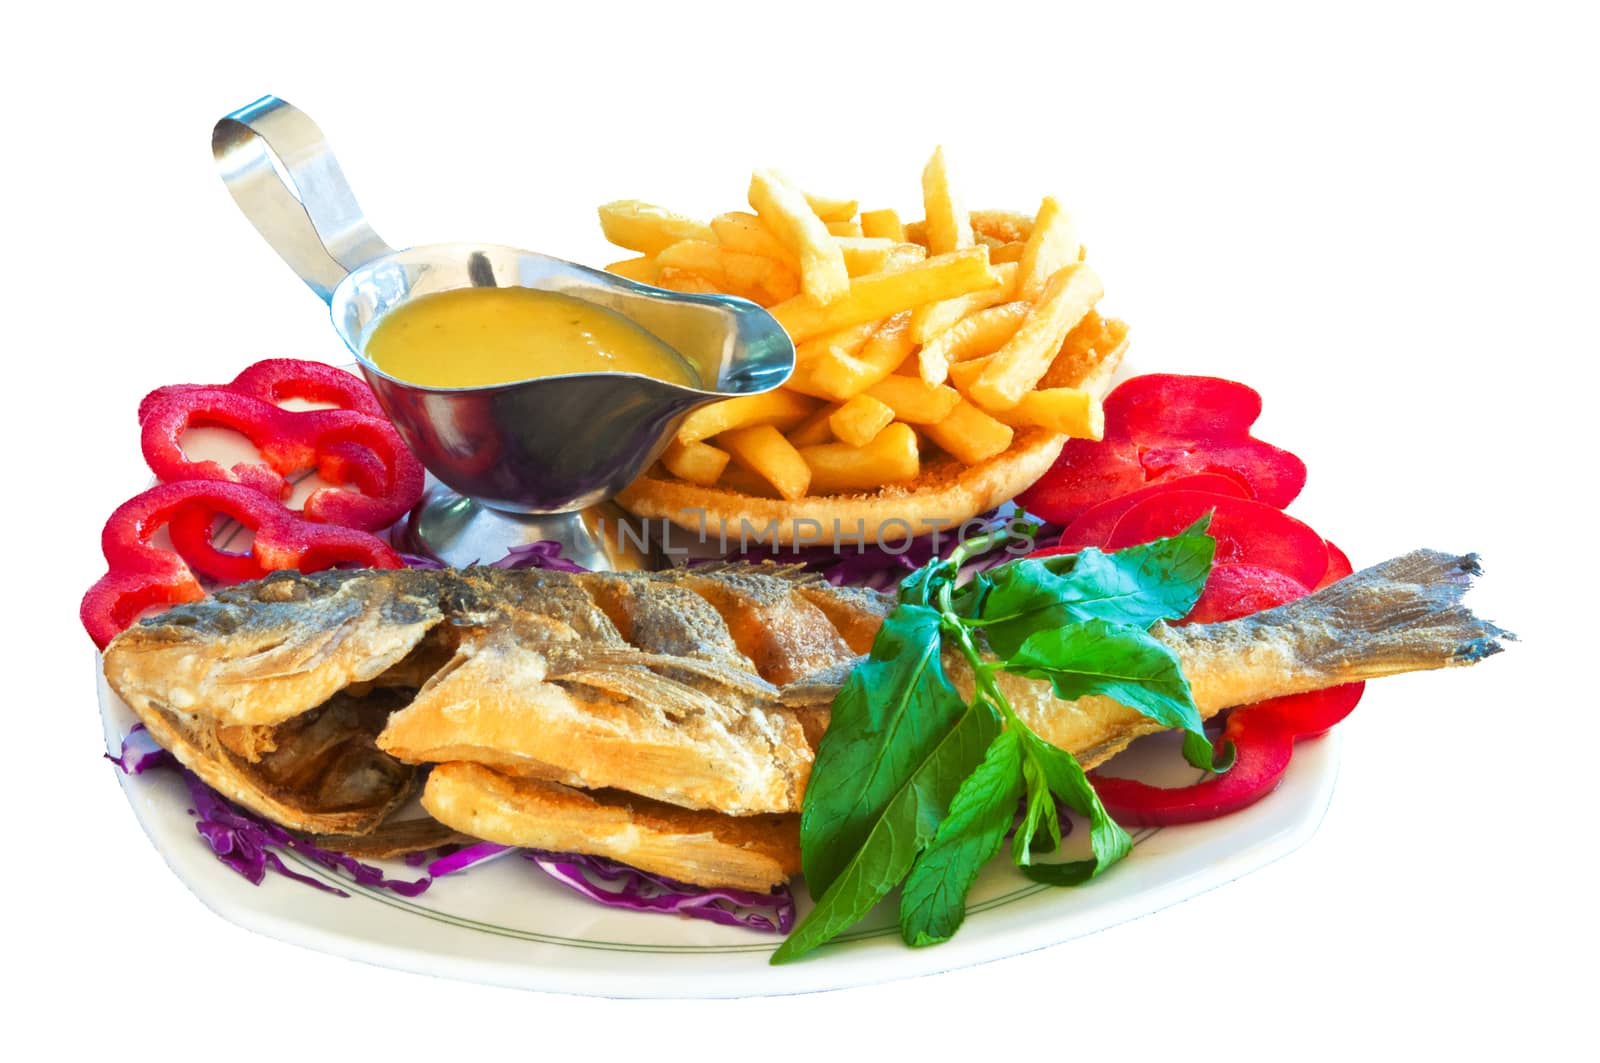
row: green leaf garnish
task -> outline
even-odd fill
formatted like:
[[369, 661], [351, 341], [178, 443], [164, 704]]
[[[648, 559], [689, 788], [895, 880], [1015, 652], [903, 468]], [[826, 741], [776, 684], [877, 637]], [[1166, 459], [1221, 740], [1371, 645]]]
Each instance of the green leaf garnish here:
[[[994, 678], [1001, 671], [1048, 680], [1060, 698], [1105, 695], [1169, 727], [1185, 730], [1184, 755], [1196, 766], [1225, 771], [1232, 751], [1218, 762], [1176, 656], [1148, 628], [1187, 615], [1204, 587], [1216, 549], [1204, 518], [1180, 535], [1109, 554], [1090, 548], [1078, 554], [1008, 561], [956, 587], [963, 563], [999, 546], [1032, 536], [1032, 528], [1012, 526], [963, 543], [946, 559], [932, 561], [901, 581], [898, 605], [884, 622], [867, 659], [854, 670], [837, 697], [808, 783], [801, 821], [802, 864], [816, 904], [771, 958], [775, 964], [794, 960], [843, 932], [903, 883], [899, 909], [902, 938], [917, 947], [947, 940], [964, 920], [966, 897], [982, 868], [1000, 851], [1021, 803], [1021, 814], [1011, 846], [1013, 860], [1033, 880], [1062, 887], [1085, 883], [1128, 854], [1132, 839], [1108, 815], [1077, 761], [1027, 728]], [[1092, 858], [1041, 865], [1033, 856], [1060, 847], [1058, 802], [1089, 821]], [[972, 698], [960, 694], [945, 669], [946, 653], [960, 654], [971, 673]]]

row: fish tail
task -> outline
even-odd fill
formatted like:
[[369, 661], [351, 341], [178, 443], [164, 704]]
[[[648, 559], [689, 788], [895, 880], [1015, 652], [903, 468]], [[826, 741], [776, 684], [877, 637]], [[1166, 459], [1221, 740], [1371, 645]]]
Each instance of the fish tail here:
[[1472, 664], [1503, 650], [1502, 641], [1515, 641], [1515, 635], [1475, 615], [1462, 601], [1465, 594], [1482, 570], [1477, 554], [1453, 555], [1423, 548], [1348, 576], [1310, 596], [1248, 618], [1260, 626], [1290, 633], [1301, 662], [1309, 670], [1347, 683], [1408, 672]]

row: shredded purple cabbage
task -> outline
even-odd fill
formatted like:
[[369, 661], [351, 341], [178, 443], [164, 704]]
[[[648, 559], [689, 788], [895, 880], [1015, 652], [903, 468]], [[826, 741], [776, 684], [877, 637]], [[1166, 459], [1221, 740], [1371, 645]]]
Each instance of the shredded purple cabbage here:
[[427, 874], [431, 877], [436, 878], [462, 870], [507, 852], [510, 847], [491, 842], [481, 842], [460, 849], [453, 853], [443, 856], [428, 863]]
[[561, 546], [557, 541], [544, 540], [511, 548], [505, 557], [491, 563], [491, 567], [506, 569], [549, 569], [567, 572], [588, 572], [587, 568], [561, 556]]
[[156, 767], [177, 766], [176, 759], [157, 743], [141, 721], [135, 724], [121, 742], [119, 756], [114, 757], [108, 753], [104, 754], [104, 758], [115, 764], [127, 775], [136, 775]]
[[795, 924], [795, 901], [786, 885], [766, 894], [742, 890], [703, 887], [682, 883], [595, 856], [561, 854], [529, 849], [521, 853], [551, 877], [583, 895], [602, 904], [634, 911], [673, 913], [756, 930], [786, 934]]
[[189, 812], [197, 817], [196, 830], [223, 863], [258, 886], [269, 869], [289, 878], [340, 896], [349, 896], [346, 892], [288, 868], [274, 850], [290, 849], [331, 870], [343, 870], [358, 884], [390, 890], [407, 897], [422, 893], [432, 882], [427, 878], [411, 882], [387, 879], [379, 868], [364, 864], [349, 856], [320, 848], [233, 805], [163, 750], [150, 751], [153, 741], [142, 724], [136, 724], [123, 740], [119, 757], [105, 756], [127, 774], [134, 775], [159, 767], [168, 767], [178, 771], [187, 785], [193, 805]]

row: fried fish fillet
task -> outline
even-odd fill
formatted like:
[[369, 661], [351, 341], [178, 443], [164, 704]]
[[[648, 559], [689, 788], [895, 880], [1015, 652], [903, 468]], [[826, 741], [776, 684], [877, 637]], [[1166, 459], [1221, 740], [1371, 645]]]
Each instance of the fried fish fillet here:
[[[234, 741], [176, 748], [180, 760], [208, 763], [221, 778], [251, 771], [250, 750], [339, 690], [422, 686], [388, 719], [376, 745], [400, 762], [445, 765], [427, 806], [442, 823], [469, 835], [520, 844], [613, 855], [619, 842], [582, 839], [612, 837], [618, 816], [642, 816], [643, 804], [576, 797], [576, 790], [622, 792], [680, 808], [741, 817], [798, 812], [827, 705], [892, 605], [889, 595], [845, 589], [776, 566], [733, 566], [649, 574], [578, 574], [501, 570], [279, 573], [149, 619], [115, 639], [104, 655], [107, 679], [164, 743], [173, 730], [150, 722], [178, 718], [232, 735]], [[1228, 623], [1152, 629], [1178, 654], [1203, 717], [1239, 704], [1403, 672], [1471, 663], [1498, 650], [1504, 633], [1460, 605], [1477, 560], [1419, 550], [1355, 575], [1300, 601]], [[1043, 682], [1003, 674], [1001, 680], [1021, 716], [1042, 736], [1092, 767], [1160, 725], [1106, 697], [1059, 700]], [[729, 884], [731, 854], [701, 851], [663, 874], [709, 885]], [[275, 819], [286, 810], [237, 785], [225, 793]], [[961, 660], [945, 662], [959, 687], [968, 681]]]
[[786, 882], [800, 871], [798, 815], [732, 816], [683, 808], [613, 790], [583, 791], [544, 781], [512, 777], [473, 763], [446, 763], [432, 769], [422, 796], [423, 805], [433, 817], [477, 838], [516, 846], [601, 856], [688, 883], [763, 891]]

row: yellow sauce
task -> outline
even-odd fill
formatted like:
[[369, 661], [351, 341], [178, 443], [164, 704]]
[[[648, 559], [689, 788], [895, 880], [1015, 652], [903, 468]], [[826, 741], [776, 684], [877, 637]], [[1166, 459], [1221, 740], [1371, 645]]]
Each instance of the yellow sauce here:
[[635, 373], [689, 386], [700, 385], [693, 368], [680, 354], [628, 319], [608, 309], [568, 295], [519, 287], [473, 287], [428, 294], [398, 307], [380, 319], [365, 344], [364, 353], [379, 369], [400, 380], [431, 387], [463, 387], [502, 384], [538, 377], [597, 372]]

